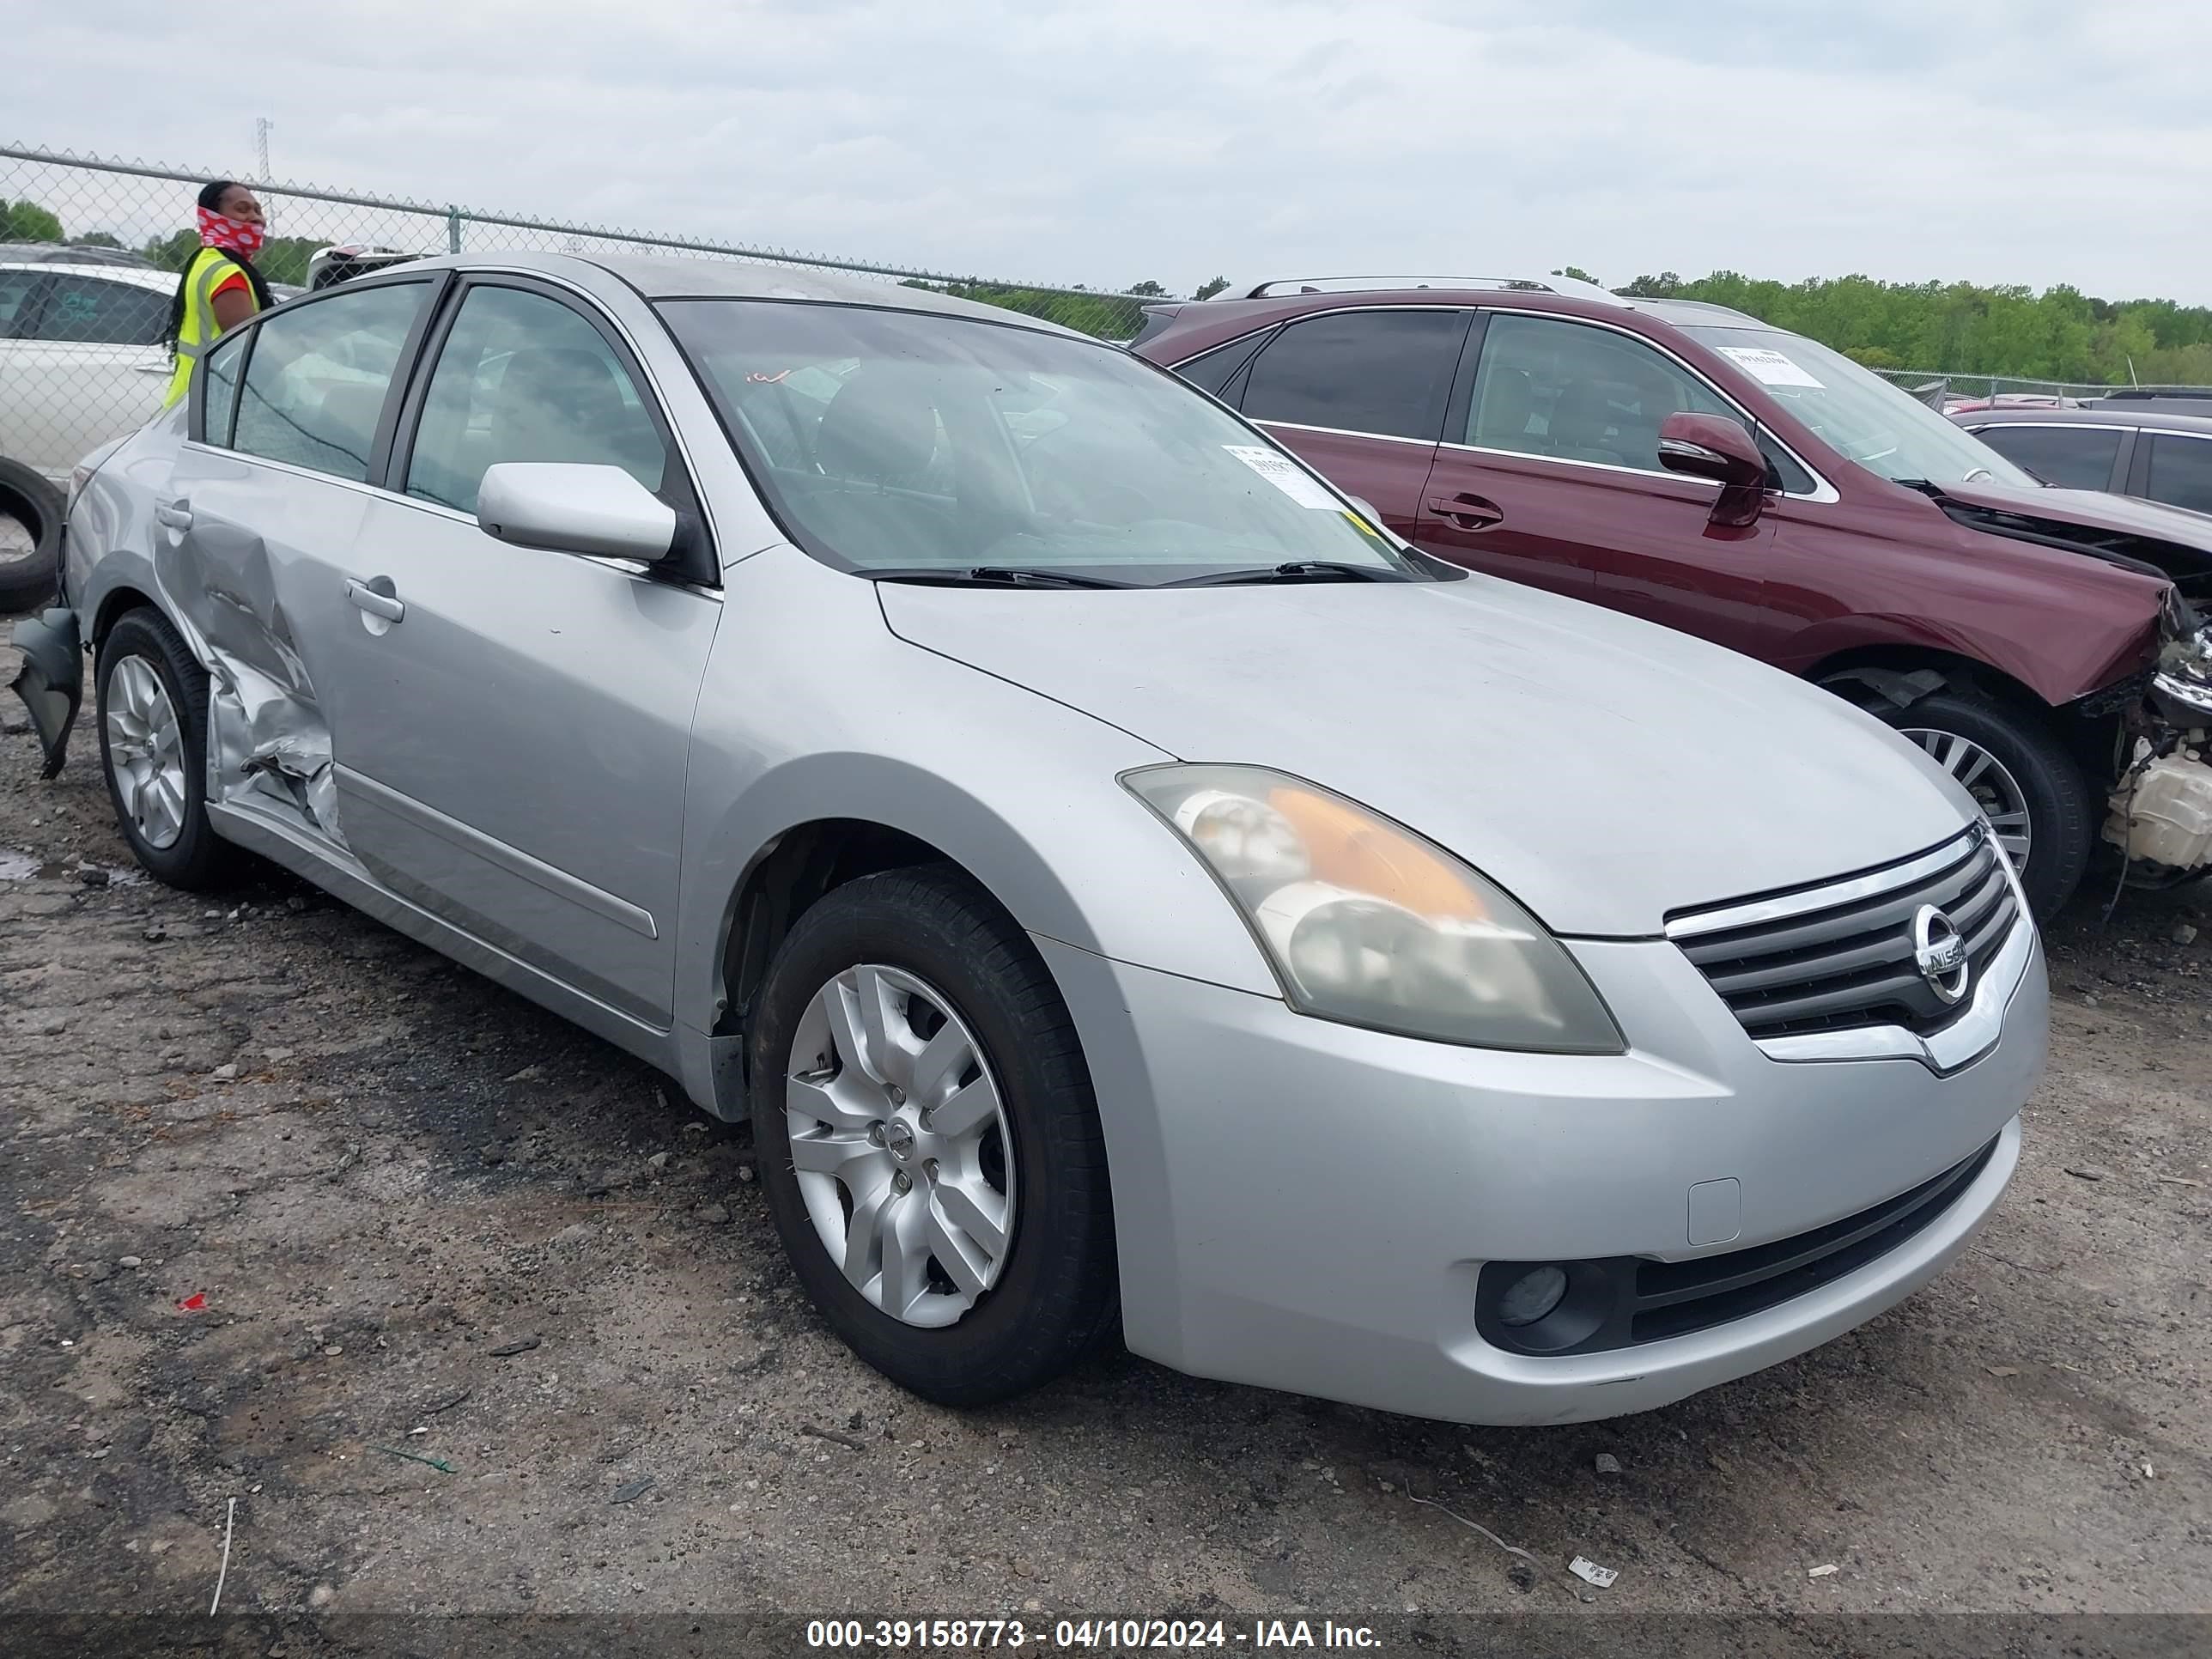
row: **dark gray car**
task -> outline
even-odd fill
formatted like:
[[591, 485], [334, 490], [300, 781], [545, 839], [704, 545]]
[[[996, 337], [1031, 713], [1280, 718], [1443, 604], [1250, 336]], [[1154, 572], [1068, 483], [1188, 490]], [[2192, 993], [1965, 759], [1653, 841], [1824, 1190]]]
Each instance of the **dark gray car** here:
[[2207, 413], [2196, 416], [2154, 403], [2101, 399], [2080, 407], [1981, 409], [1954, 415], [1953, 420], [2047, 484], [2136, 496], [2212, 514], [2212, 401], [2201, 404]]

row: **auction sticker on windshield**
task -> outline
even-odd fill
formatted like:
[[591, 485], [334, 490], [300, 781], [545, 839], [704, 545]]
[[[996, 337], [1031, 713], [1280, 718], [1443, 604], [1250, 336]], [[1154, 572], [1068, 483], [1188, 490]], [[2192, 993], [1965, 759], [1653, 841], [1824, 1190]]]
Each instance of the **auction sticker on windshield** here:
[[1822, 383], [1780, 351], [1765, 348], [1721, 346], [1717, 349], [1768, 386], [1792, 386], [1821, 388]]
[[1229, 453], [1303, 507], [1335, 511], [1342, 504], [1327, 492], [1319, 483], [1283, 455], [1259, 446], [1222, 446]]

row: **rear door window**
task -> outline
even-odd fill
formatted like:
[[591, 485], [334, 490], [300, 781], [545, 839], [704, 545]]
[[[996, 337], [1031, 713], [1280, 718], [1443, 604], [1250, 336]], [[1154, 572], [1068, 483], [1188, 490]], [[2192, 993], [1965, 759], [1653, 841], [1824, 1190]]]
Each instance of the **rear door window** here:
[[36, 312], [35, 299], [43, 273], [29, 270], [0, 270], [0, 339], [15, 338], [27, 326]]
[[1251, 419], [1329, 428], [1357, 434], [1434, 441], [1441, 431], [1443, 411], [1470, 316], [1465, 312], [1398, 308], [1384, 311], [1330, 313], [1287, 325], [1261, 351], [1250, 371], [1240, 408]]
[[2212, 440], [2169, 434], [2145, 433], [2150, 447], [2145, 494], [2151, 499], [2201, 513], [2212, 513]]
[[414, 282], [337, 291], [271, 314], [255, 325], [231, 446], [239, 452], [359, 482], [367, 478], [382, 411], [405, 343], [431, 289], [427, 282]]
[[1997, 424], [1978, 429], [1974, 435], [2048, 485], [2093, 490], [2108, 490], [2124, 430], [2118, 427], [2080, 427]]
[[56, 274], [28, 337], [43, 342], [92, 344], [153, 344], [160, 341], [165, 331], [171, 295], [163, 290], [72, 274]]

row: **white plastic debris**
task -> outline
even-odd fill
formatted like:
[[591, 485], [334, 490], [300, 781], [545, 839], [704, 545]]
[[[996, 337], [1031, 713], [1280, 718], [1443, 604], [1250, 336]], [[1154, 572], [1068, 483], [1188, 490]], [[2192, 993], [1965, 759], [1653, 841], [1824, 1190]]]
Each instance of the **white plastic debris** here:
[[1826, 1564], [1808, 1569], [1807, 1576], [1810, 1578], [1819, 1578], [1836, 1574], [1841, 1570], [1835, 1564]]
[[1460, 1515], [1440, 1503], [1420, 1497], [1408, 1492], [1409, 1501], [1429, 1507], [1437, 1508], [1463, 1526], [1476, 1532], [1503, 1550], [1534, 1565], [1537, 1564], [1537, 1558], [1523, 1548], [1510, 1544], [1490, 1529]]
[[1570, 1571], [1597, 1589], [1609, 1588], [1619, 1577], [1618, 1570], [1602, 1566], [1578, 1555], [1570, 1564]]

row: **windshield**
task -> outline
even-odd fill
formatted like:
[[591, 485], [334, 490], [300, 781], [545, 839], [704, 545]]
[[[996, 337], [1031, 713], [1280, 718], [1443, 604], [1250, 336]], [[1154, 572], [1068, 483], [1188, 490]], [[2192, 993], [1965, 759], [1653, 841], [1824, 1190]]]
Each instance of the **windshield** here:
[[667, 301], [660, 309], [694, 362], [769, 504], [802, 548], [839, 567], [865, 573], [1013, 569], [1153, 586], [1215, 572], [1328, 563], [1398, 578], [1431, 574], [1307, 471], [1204, 396], [1119, 349], [1035, 330], [927, 313], [769, 300]]
[[2037, 487], [2038, 481], [1984, 443], [1881, 377], [1836, 351], [1802, 337], [1764, 329], [1697, 325], [1685, 331], [1736, 364], [1821, 438], [1849, 459], [1894, 481], [1944, 483], [1988, 482], [2025, 488]]

